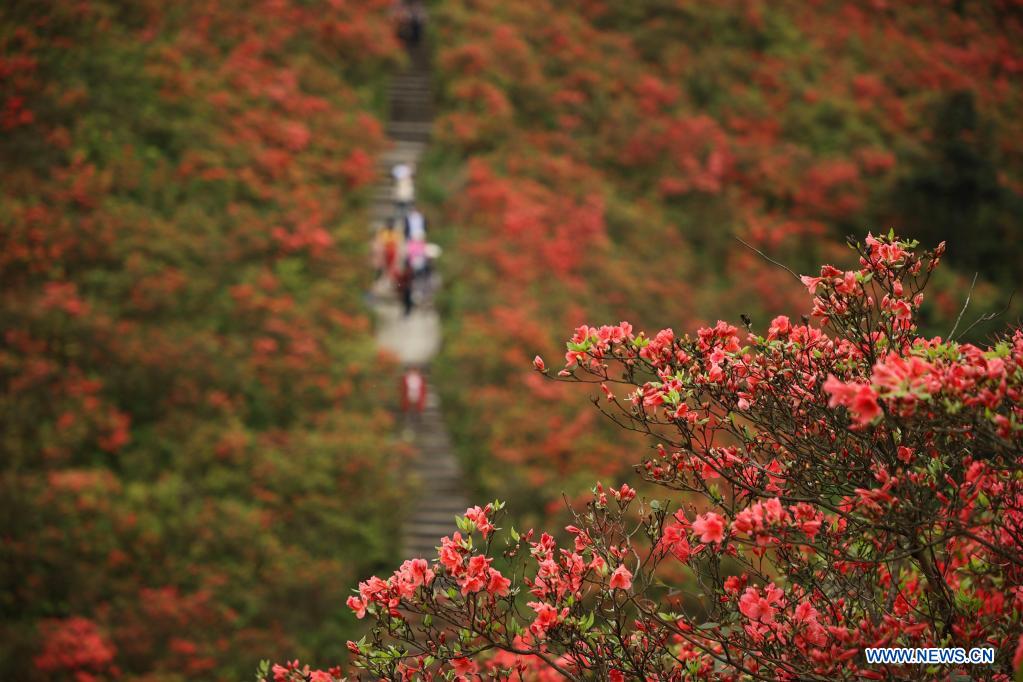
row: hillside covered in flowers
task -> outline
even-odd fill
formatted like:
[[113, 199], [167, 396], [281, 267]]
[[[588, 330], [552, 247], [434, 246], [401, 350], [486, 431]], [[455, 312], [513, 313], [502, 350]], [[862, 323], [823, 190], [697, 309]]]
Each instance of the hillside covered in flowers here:
[[117, 2], [4, 2], [0, 12], [0, 421], [2, 425], [0, 576], [0, 678], [7, 680], [240, 679], [270, 650], [336, 660], [355, 620], [338, 610], [355, 578], [397, 557], [395, 508], [402, 492], [395, 473], [403, 457], [387, 440], [391, 421], [381, 401], [365, 400], [381, 371], [362, 304], [366, 186], [374, 177], [374, 157], [384, 144], [381, 95], [386, 75], [404, 57], [392, 34], [387, 2]]
[[[1023, 240], [1023, 7], [1017, 0], [433, 0], [424, 4], [374, 0], [6, 0], [0, 17], [0, 680], [163, 681], [249, 679], [260, 658], [269, 679], [342, 679], [352, 661], [387, 676], [440, 667], [467, 680], [487, 670], [555, 678], [556, 664], [615, 681], [662, 672], [628, 659], [671, 640], [696, 679], [739, 650], [742, 675], [759, 666], [783, 676], [877, 673], [848, 663], [867, 643], [948, 644], [952, 636], [997, 648], [999, 669], [1018, 669], [1021, 335], [994, 337], [1019, 317]], [[398, 121], [430, 141], [409, 174], [437, 261], [436, 319], [445, 325], [440, 358], [417, 376], [418, 406], [446, 422], [473, 505], [432, 557], [400, 556], [416, 477], [391, 408], [398, 401], [395, 358], [377, 353], [368, 307], [374, 291], [370, 224], [388, 152], [388, 104], [395, 87], [434, 119]], [[673, 594], [666, 612], [633, 611], [627, 602], [664, 579], [685, 590], [706, 579], [717, 602]], [[395, 78], [410, 61], [395, 31], [399, 7], [414, 5], [425, 20], [425, 40], [412, 51], [424, 80]], [[620, 429], [580, 397], [588, 390], [600, 407], [635, 407]], [[773, 426], [780, 416], [807, 438], [799, 452]], [[659, 486], [680, 494], [673, 512], [648, 504]], [[400, 658], [386, 647], [423, 636], [430, 646]], [[593, 626], [595, 593], [621, 623]], [[658, 451], [647, 436], [682, 427], [679, 440]], [[703, 461], [682, 455], [703, 428]], [[832, 550], [825, 566], [806, 563], [814, 545]], [[626, 552], [650, 552], [653, 566], [627, 565]], [[854, 591], [856, 599], [825, 605], [834, 590]], [[620, 360], [624, 386], [600, 364]], [[937, 530], [922, 521], [955, 507]], [[440, 603], [452, 620], [427, 624]], [[822, 318], [847, 324], [825, 335]], [[536, 572], [512, 571], [528, 555]]]
[[[528, 370], [534, 354], [557, 355], [564, 329], [588, 322], [630, 320], [648, 329], [750, 316], [755, 323], [811, 311], [791, 275], [741, 244], [736, 237], [801, 272], [846, 255], [845, 237], [892, 229], [930, 245], [946, 240], [950, 260], [920, 312], [920, 325], [931, 333], [948, 334], [977, 272], [968, 319], [1001, 309], [1018, 283], [1023, 256], [1023, 132], [1022, 128], [1023, 14], [1013, 1], [912, 3], [831, 1], [607, 2], [588, 0], [519, 3], [469, 0], [436, 4], [436, 68], [442, 81], [431, 189], [456, 259], [451, 265], [456, 284], [449, 297], [451, 331], [444, 361], [451, 421], [481, 492], [513, 498], [542, 515], [562, 508], [561, 491], [577, 494], [598, 478], [619, 475], [637, 460], [642, 441], [620, 437], [591, 410]], [[983, 339], [994, 327], [977, 325], [970, 338]]]

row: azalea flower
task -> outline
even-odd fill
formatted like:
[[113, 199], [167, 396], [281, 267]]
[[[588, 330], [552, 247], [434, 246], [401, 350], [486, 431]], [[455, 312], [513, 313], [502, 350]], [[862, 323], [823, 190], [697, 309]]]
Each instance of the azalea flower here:
[[724, 534], [725, 526], [723, 518], [718, 514], [713, 512], [709, 512], [697, 517], [693, 522], [692, 526], [693, 530], [699, 537], [700, 542], [707, 543], [721, 543], [724, 538]]
[[632, 573], [623, 565], [619, 565], [612, 574], [609, 585], [613, 589], [629, 590], [632, 586]]

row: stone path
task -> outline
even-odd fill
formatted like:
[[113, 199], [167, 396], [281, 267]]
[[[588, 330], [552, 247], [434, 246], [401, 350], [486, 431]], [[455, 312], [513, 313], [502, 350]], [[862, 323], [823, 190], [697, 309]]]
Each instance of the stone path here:
[[[452, 443], [445, 427], [437, 392], [429, 385], [425, 409], [420, 416], [403, 426], [411, 436], [417, 455], [408, 473], [418, 493], [411, 504], [402, 542], [404, 557], [433, 557], [441, 537], [455, 531], [454, 517], [463, 513], [467, 506], [460, 467], [452, 451]], [[390, 112], [387, 130], [393, 146], [378, 159], [379, 180], [375, 189], [371, 217], [375, 226], [385, 222], [393, 213], [390, 169], [399, 162], [416, 166], [428, 143], [433, 114], [429, 64], [425, 49], [412, 55], [410, 68], [392, 78], [389, 92]], [[376, 296], [373, 306], [376, 319], [376, 339], [378, 346], [396, 355], [404, 365], [426, 365], [439, 351], [442, 333], [440, 319], [431, 301], [424, 302], [405, 318], [396, 296]]]

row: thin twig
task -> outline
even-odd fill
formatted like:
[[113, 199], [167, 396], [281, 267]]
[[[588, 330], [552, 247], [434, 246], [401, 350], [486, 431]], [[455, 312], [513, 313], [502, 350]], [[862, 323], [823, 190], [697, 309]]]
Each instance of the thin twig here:
[[969, 291], [963, 306], [958, 316], [952, 329], [949, 333], [947, 337], [950, 341], [953, 339], [956, 330], [963, 316], [969, 305], [976, 282], [979, 273], [975, 272]]
[[1009, 300], [1001, 310], [995, 312], [982, 315], [961, 333], [964, 336], [978, 324], [992, 320], [1007, 312], [1011, 306], [1015, 291], [1010, 294]]
[[766, 255], [765, 253], [751, 245], [739, 237], [734, 235], [734, 237], [737, 241], [758, 254], [766, 260], [775, 265], [782, 268], [788, 272], [798, 281], [802, 282], [802, 281], [798, 274], [782, 263]]

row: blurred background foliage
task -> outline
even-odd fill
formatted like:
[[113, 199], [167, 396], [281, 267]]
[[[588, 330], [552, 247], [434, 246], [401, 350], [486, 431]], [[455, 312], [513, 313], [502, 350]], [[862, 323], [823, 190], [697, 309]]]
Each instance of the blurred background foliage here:
[[341, 606], [356, 578], [396, 562], [403, 450], [390, 441], [391, 420], [377, 377], [388, 369], [376, 355], [361, 297], [366, 284], [364, 208], [383, 134], [385, 76], [404, 59], [391, 33], [388, 3], [188, 1], [182, 2], [33, 2], [5, 2], [0, 10], [0, 369], [2, 437], [0, 579], [0, 678], [9, 680], [106, 678], [161, 680], [248, 678], [260, 657], [273, 653], [340, 661], [355, 619]]
[[[845, 235], [894, 230], [930, 245], [948, 241], [948, 260], [936, 277], [923, 312], [926, 334], [948, 335], [976, 271], [978, 281], [963, 325], [1005, 306], [1023, 271], [1023, 132], [1020, 128], [1023, 12], [1016, 2], [785, 1], [581, 0], [510, 3], [491, 0], [436, 2], [433, 22], [441, 114], [427, 174], [453, 281], [445, 301], [450, 334], [440, 365], [448, 418], [481, 496], [509, 498], [528, 524], [558, 511], [563, 489], [578, 495], [597, 477], [618, 481], [649, 443], [622, 435], [599, 418], [589, 403], [532, 373], [529, 360], [538, 352], [557, 367], [574, 325], [630, 322], [651, 332], [670, 325], [680, 334], [722, 317], [736, 324], [743, 312], [762, 330], [774, 314], [807, 314], [811, 300], [793, 277], [738, 243], [739, 238], [804, 274], [822, 262], [848, 263]], [[971, 330], [968, 338], [981, 339], [1019, 318], [1019, 298], [999, 319]]]
[[[358, 626], [342, 604], [357, 579], [395, 566], [404, 491], [400, 475], [407, 453], [391, 439], [392, 367], [375, 353], [362, 295], [369, 284], [365, 220], [377, 154], [385, 148], [386, 84], [405, 59], [393, 35], [389, 0], [9, 1], [0, 6], [0, 412], [1, 419], [0, 676], [5, 679], [234, 679], [251, 674], [258, 657], [337, 662]], [[417, 179], [435, 240], [443, 245], [445, 346], [432, 375], [477, 500], [507, 498], [520, 528], [557, 514], [563, 490], [578, 498], [598, 479], [619, 484], [649, 444], [609, 427], [581, 395], [530, 371], [537, 352], [556, 369], [573, 326], [631, 320], [639, 329], [684, 331], [744, 313], [762, 330], [773, 315], [808, 313], [811, 301], [790, 275], [739, 244], [736, 236], [803, 273], [822, 262], [848, 263], [844, 235], [894, 230], [925, 242], [949, 241], [948, 265], [939, 272], [924, 311], [927, 333], [947, 335], [978, 272], [967, 321], [1004, 307], [1021, 273], [1023, 8], [1013, 0], [947, 0], [913, 4], [868, 0], [631, 0], [439, 0], [429, 4], [437, 114], [434, 139]], [[1019, 296], [1000, 319], [969, 331], [978, 340], [1019, 317]]]

